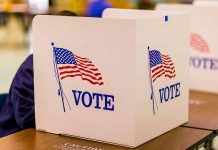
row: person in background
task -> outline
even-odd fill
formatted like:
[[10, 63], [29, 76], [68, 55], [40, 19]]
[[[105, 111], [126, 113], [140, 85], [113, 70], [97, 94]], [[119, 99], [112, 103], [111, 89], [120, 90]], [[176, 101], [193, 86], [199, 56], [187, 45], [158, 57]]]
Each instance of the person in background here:
[[155, 8], [155, 4], [154, 1], [150, 0], [140, 0], [139, 3], [139, 9], [150, 9], [151, 10]]
[[86, 16], [91, 17], [102, 17], [102, 12], [103, 14], [104, 9], [112, 7], [110, 3], [109, 4], [108, 0], [90, 0], [88, 3], [87, 13]]
[[[34, 79], [33, 58], [33, 54], [30, 54], [27, 58], [21, 65], [15, 75], [10, 88], [8, 96], [4, 105], [0, 113], [0, 137], [3, 137], [21, 130], [28, 128], [34, 128], [35, 126], [35, 118], [34, 97]], [[55, 15], [70, 16], [77, 16], [77, 14], [73, 12], [67, 11], [62, 11], [58, 13]]]

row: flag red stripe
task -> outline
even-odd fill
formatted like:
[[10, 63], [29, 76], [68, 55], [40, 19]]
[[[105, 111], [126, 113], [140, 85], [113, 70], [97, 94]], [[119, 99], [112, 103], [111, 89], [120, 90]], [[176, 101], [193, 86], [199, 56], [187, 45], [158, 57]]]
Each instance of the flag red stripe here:
[[93, 71], [98, 71], [98, 69], [94, 66], [85, 66], [78, 64], [78, 69], [79, 67], [82, 68], [87, 69]]
[[171, 67], [168, 65], [161, 65], [157, 67], [152, 69], [151, 70], [152, 73], [156, 72], [157, 70], [164, 67], [166, 69], [174, 70], [175, 69], [174, 65], [173, 67]]
[[152, 75], [152, 78], [156, 78], [154, 77], [157, 76], [163, 72], [164, 74], [164, 69], [163, 68], [159, 70]]
[[170, 78], [175, 77], [175, 69], [174, 65], [173, 67], [171, 67], [167, 65], [161, 65], [159, 66], [158, 66], [151, 70], [152, 72], [152, 76], [153, 82], [158, 78], [162, 76], [164, 73], [165, 77], [169, 77]]
[[[70, 73], [71, 72], [72, 74], [72, 70], [74, 72], [79, 72], [83, 75], [88, 76], [93, 79], [96, 80], [100, 80], [100, 79], [95, 77], [95, 74], [99, 73], [98, 72], [96, 73], [90, 72], [92, 73], [87, 72], [86, 70], [82, 71], [80, 70], [83, 70], [74, 66], [70, 68], [72, 69], [70, 70], [60, 70], [62, 71], [58, 74], [62, 75], [66, 73]], [[101, 76], [100, 78], [102, 79]]]
[[165, 69], [171, 69], [172, 70], [176, 68], [174, 66], [172, 67], [164, 65], [163, 65]]
[[92, 64], [87, 63], [87, 64], [79, 62], [80, 61], [77, 61], [78, 65], [85, 67], [91, 67], [89, 66], [96, 67]]
[[81, 61], [77, 59], [76, 58], [77, 63], [79, 63], [87, 65], [93, 65], [92, 62], [88, 61]]
[[[76, 71], [74, 71], [79, 73], [83, 76], [89, 77], [93, 80], [98, 80], [98, 81], [102, 80], [102, 77], [97, 78], [91, 75], [84, 73]], [[61, 76], [65, 75], [66, 74], [62, 74]], [[67, 74], [68, 74], [68, 73], [67, 72]]]
[[[80, 72], [80, 70], [76, 70], [76, 71], [75, 70], [71, 70], [71, 71], [62, 71], [62, 72], [60, 72], [60, 75], [67, 74], [68, 73]], [[92, 72], [88, 72], [89, 73], [93, 75], [98, 76], [101, 75], [100, 73], [92, 73]], [[87, 72], [87, 71], [86, 71]]]
[[75, 55], [74, 54], [75, 58], [81, 59], [79, 60], [90, 61], [88, 58], [83, 58], [79, 56]]
[[166, 73], [174, 74], [175, 72], [175, 70], [170, 71], [172, 70], [168, 70], [164, 69]]
[[162, 73], [154, 78], [153, 81], [154, 83], [155, 80], [165, 74], [163, 73], [165, 72]]
[[209, 52], [209, 47], [205, 40], [201, 37], [201, 35], [194, 33], [192, 33], [191, 36], [191, 46], [195, 49], [201, 52]]
[[167, 56], [167, 57], [162, 55], [162, 58], [165, 60], [171, 60], [171, 58]]
[[172, 63], [172, 60], [163, 60], [163, 63], [167, 64]]
[[166, 73], [164, 74], [174, 75], [175, 74], [175, 70], [174, 69], [172, 70], [168, 70], [164, 68], [160, 70], [159, 70], [152, 75], [152, 78], [156, 76], [162, 72]]
[[84, 77], [83, 78], [81, 74], [77, 74], [75, 75], [69, 75], [61, 77], [61, 80], [65, 78], [70, 77], [80, 76], [82, 79], [83, 80], [85, 80], [89, 82], [94, 85], [96, 84], [103, 85], [103, 82], [96, 82]]
[[171, 75], [173, 76], [167, 75], [165, 74], [166, 77], [170, 78], [170, 79], [175, 77], [176, 75], [177, 74]]
[[[76, 66], [62, 66], [57, 68], [60, 70], [72, 68], [79, 68]], [[84, 67], [82, 68], [86, 68], [92, 71], [98, 71], [98, 69], [96, 68], [92, 68]], [[79, 66], [80, 66], [80, 65], [79, 64]], [[82, 66], [81, 65], [81, 67], [82, 67]]]
[[152, 74], [153, 73], [157, 70], [163, 67], [163, 65], [161, 65], [156, 67], [152, 69], [151, 70]]
[[163, 65], [174, 66], [174, 64], [173, 63], [167, 64], [164, 63]]
[[80, 61], [79, 62], [92, 64], [93, 63], [89, 60], [85, 60], [79, 59], [76, 57], [75, 56], [76, 61]]
[[170, 58], [170, 56], [168, 55], [161, 54], [161, 56], [168, 57]]
[[97, 77], [99, 73], [101, 75], [98, 71], [97, 73], [98, 69], [95, 70], [95, 71], [85, 68], [86, 69], [78, 67], [79, 69], [85, 72], [96, 75]]

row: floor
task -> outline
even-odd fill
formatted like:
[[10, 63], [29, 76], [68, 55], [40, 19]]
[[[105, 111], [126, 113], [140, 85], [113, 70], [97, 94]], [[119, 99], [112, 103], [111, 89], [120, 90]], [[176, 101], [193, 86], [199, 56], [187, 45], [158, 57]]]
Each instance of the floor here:
[[7, 93], [9, 89], [10, 85], [15, 74], [20, 65], [25, 59], [28, 56], [29, 52], [29, 44], [28, 32], [23, 31], [22, 23], [14, 16], [10, 16], [10, 17], [7, 21], [7, 25], [0, 24], [0, 93]]
[[20, 65], [24, 60], [27, 56], [28, 54], [28, 50], [27, 52], [26, 48], [8, 47], [1, 47], [0, 50], [0, 75], [1, 73], [0, 78], [0, 93], [7, 93], [9, 89], [10, 85], [15, 74]]

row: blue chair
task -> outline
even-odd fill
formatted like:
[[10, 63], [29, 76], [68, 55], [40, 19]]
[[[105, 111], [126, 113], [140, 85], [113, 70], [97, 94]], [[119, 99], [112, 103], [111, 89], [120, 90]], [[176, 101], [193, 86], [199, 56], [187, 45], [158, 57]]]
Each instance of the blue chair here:
[[8, 94], [6, 93], [2, 94], [0, 94], [0, 112], [7, 98]]

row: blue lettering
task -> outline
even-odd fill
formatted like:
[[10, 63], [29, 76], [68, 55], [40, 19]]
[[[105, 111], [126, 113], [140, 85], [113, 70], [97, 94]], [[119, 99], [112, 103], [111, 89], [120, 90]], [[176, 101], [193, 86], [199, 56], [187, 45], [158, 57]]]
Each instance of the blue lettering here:
[[199, 68], [201, 64], [201, 59], [200, 59], [196, 57], [191, 57], [191, 64], [189, 64], [195, 68]]
[[[80, 91], [72, 90], [74, 97], [75, 102], [78, 107], [80, 97], [82, 92], [83, 91]], [[78, 96], [76, 96], [76, 94], [78, 91]]]
[[170, 87], [171, 95], [171, 99], [174, 99], [174, 95], [173, 88], [176, 86], [172, 85]]
[[216, 58], [199, 57], [198, 57], [190, 57], [190, 66], [196, 69], [212, 70], [217, 70], [218, 68], [218, 59]]
[[165, 92], [164, 97], [165, 101], [168, 101], [169, 99], [169, 95], [170, 93], [168, 85], [165, 89], [165, 90], [164, 94]]
[[[90, 107], [92, 104], [92, 97], [90, 93], [88, 92], [84, 92], [82, 95], [82, 102], [85, 107]], [[85, 95], [88, 95], [88, 99], [86, 100], [88, 100], [88, 104], [85, 103]]]
[[[115, 96], [111, 95], [96, 93], [89, 93], [88, 91], [82, 92], [83, 91], [72, 90], [76, 106], [80, 105], [79, 104], [80, 98], [82, 102], [82, 105], [85, 107], [92, 107], [90, 106], [94, 105], [93, 107], [97, 109], [102, 109], [110, 111], [114, 111], [114, 97]], [[94, 99], [96, 101], [95, 106], [93, 103]], [[101, 102], [102, 100], [102, 104]]]
[[160, 89], [159, 88], [160, 100], [161, 104], [163, 101], [163, 99], [164, 95], [163, 97], [164, 93], [164, 88]]
[[211, 59], [211, 64], [210, 69], [213, 70], [217, 70], [218, 68], [218, 60], [217, 59], [213, 59], [212, 61]]
[[110, 95], [105, 95], [107, 94], [104, 95], [105, 99], [105, 105], [103, 109], [111, 111], [114, 111], [114, 96]]
[[97, 93], [93, 93], [93, 100], [96, 96], [96, 104], [95, 108], [100, 109], [102, 108], [100, 106], [99, 103], [100, 98], [102, 101], [102, 94]]
[[163, 97], [165, 102], [167, 102], [170, 98], [171, 100], [180, 96], [180, 83], [177, 83], [169, 86], [167, 86], [163, 88], [159, 89], [160, 100], [161, 104], [163, 101]]
[[175, 97], [179, 97], [180, 95], [180, 88], [179, 90], [180, 86], [180, 83], [176, 83], [178, 84], [175, 84], [176, 89], [175, 93]]

